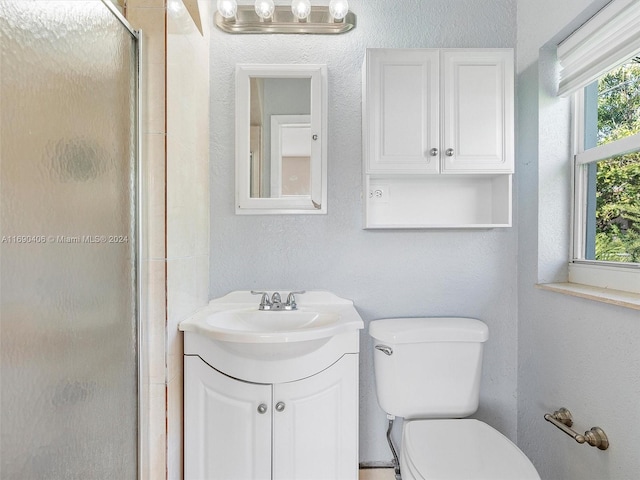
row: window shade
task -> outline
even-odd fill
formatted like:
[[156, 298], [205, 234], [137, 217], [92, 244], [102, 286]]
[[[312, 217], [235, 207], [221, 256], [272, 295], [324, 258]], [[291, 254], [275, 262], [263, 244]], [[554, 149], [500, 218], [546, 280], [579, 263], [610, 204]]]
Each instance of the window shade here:
[[613, 0], [566, 39], [558, 45], [557, 53], [561, 68], [559, 89], [558, 94], [562, 96], [568, 95], [590, 83], [603, 74], [628, 60], [640, 51], [640, 0]]

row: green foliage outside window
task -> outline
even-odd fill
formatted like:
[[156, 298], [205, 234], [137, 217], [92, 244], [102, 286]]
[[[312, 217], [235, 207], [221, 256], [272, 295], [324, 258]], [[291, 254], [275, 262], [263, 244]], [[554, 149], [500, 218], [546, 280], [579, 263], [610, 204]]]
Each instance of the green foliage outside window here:
[[[640, 262], [640, 151], [598, 162], [596, 181], [596, 259], [605, 261], [628, 262]], [[636, 60], [610, 72], [600, 79], [598, 85], [598, 144], [601, 145], [640, 132], [640, 64]]]

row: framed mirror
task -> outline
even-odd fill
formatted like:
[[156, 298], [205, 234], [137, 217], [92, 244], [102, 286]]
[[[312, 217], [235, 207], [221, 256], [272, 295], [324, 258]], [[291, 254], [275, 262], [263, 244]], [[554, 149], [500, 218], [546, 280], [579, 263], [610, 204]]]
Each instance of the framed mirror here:
[[326, 205], [327, 187], [326, 135], [327, 127], [327, 77], [325, 65], [257, 65], [239, 64], [236, 68], [236, 214], [324, 214], [328, 211]]

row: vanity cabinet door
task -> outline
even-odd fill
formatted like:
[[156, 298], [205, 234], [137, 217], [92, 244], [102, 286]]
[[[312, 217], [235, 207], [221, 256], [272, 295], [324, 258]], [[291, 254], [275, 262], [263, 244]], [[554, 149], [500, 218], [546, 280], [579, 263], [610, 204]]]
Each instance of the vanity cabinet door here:
[[367, 51], [365, 74], [365, 92], [363, 116], [368, 124], [364, 130], [367, 173], [438, 173], [439, 166], [439, 52], [435, 50], [410, 50], [376, 49]]
[[347, 354], [329, 368], [315, 375], [299, 381], [274, 385], [273, 437], [274, 441], [273, 458], [273, 480], [324, 480], [328, 479], [357, 480], [358, 473], [358, 355]]
[[499, 51], [445, 50], [442, 54], [442, 108], [443, 114], [442, 173], [512, 173], [514, 160], [513, 133], [513, 57], [511, 51]]
[[[239, 381], [223, 375], [196, 356], [184, 356], [185, 397], [184, 402], [184, 430], [185, 434], [184, 457], [185, 480], [247, 480], [271, 480], [271, 458], [272, 386]], [[264, 403], [264, 413], [260, 413], [259, 408]]]

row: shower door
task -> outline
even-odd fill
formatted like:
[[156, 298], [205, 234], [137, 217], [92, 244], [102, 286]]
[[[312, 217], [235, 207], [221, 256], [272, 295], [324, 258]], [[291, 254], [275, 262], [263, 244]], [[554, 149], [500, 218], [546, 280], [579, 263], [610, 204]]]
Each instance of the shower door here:
[[136, 181], [137, 148], [137, 39], [111, 7], [99, 0], [0, 0], [0, 361], [0, 477], [4, 479], [135, 479], [137, 475], [138, 383]]

